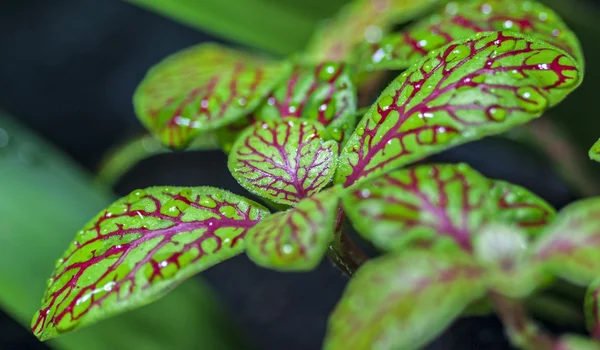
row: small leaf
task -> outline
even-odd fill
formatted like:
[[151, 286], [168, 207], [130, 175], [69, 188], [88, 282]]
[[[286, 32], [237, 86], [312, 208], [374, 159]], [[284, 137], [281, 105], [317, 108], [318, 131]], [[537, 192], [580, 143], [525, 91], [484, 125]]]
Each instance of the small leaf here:
[[203, 131], [213, 130], [233, 122], [253, 111], [275, 86], [289, 68], [285, 64], [273, 63], [252, 55], [211, 43], [192, 47], [177, 53], [165, 59], [150, 70], [135, 92], [134, 99], [135, 110], [142, 123], [167, 146], [175, 148], [182, 148]]
[[316, 193], [330, 182], [333, 176], [338, 152], [338, 147], [336, 141], [323, 141], [320, 136], [323, 132], [323, 128], [315, 122], [288, 119], [284, 120], [260, 122], [245, 130], [235, 143], [229, 158], [228, 164], [230, 171], [236, 180], [246, 189], [260, 196], [281, 204], [292, 205], [297, 202]]
[[595, 161], [600, 162], [600, 138], [592, 147], [589, 151], [589, 158]]
[[415, 161], [453, 146], [494, 134], [500, 133], [539, 116], [548, 108], [557, 104], [581, 82], [581, 76], [576, 62], [565, 53], [545, 43], [514, 33], [498, 32], [478, 34], [468, 39], [455, 42], [435, 51], [398, 77], [382, 94], [362, 120], [342, 151], [336, 181], [348, 186], [363, 178], [375, 176]]
[[255, 113], [259, 120], [276, 120], [287, 117], [293, 117], [314, 120], [327, 127], [326, 139], [333, 139], [340, 142], [345, 134], [355, 126], [356, 108], [356, 90], [352, 81], [350, 69], [347, 64], [328, 62], [322, 62], [315, 66], [296, 65], [286, 83], [279, 86]]
[[563, 335], [556, 341], [555, 345], [552, 350], [600, 350], [600, 343], [584, 337], [577, 335]]
[[32, 321], [32, 331], [43, 341], [75, 328], [79, 328], [124, 311], [144, 305], [160, 297], [185, 279], [241, 252], [244, 247], [243, 239], [246, 231], [268, 215], [268, 211], [258, 204], [223, 190], [207, 187], [188, 188], [170, 187], [156, 187], [136, 191], [116, 202], [90, 222], [79, 233], [67, 251], [57, 263], [55, 271], [49, 281], [42, 305]]
[[308, 49], [308, 57], [315, 62], [326, 61], [343, 61], [356, 45], [366, 41], [371, 43], [379, 41], [383, 33], [387, 32], [394, 24], [400, 24], [420, 15], [442, 1], [440, 0], [355, 0], [340, 10], [335, 18], [327, 22], [315, 32]]
[[533, 258], [547, 267], [549, 271], [573, 283], [586, 286], [600, 274], [600, 196], [579, 201], [568, 206], [562, 210], [546, 231], [533, 246]]
[[258, 265], [282, 271], [306, 271], [314, 269], [322, 259], [333, 236], [338, 212], [339, 188], [333, 188], [300, 201], [296, 207], [284, 212], [280, 212], [272, 215], [248, 231], [246, 242], [246, 250], [249, 257]]
[[361, 45], [357, 51], [359, 68], [370, 71], [384, 69], [405, 69], [427, 55], [429, 51], [439, 48], [455, 40], [465, 38], [479, 32], [496, 31], [502, 30], [527, 34], [561, 48], [573, 56], [583, 65], [583, 57], [580, 45], [576, 36], [554, 11], [534, 1], [512, 0], [472, 0], [461, 2], [452, 2], [437, 13], [426, 18], [402, 32], [389, 34], [383, 37], [378, 43]]
[[435, 252], [413, 251], [397, 256], [390, 255], [370, 261], [360, 268], [349, 284], [330, 318], [324, 349], [344, 349], [351, 343], [353, 349], [401, 349], [405, 350], [421, 348], [445, 328], [471, 303], [482, 297], [485, 292], [485, 278], [482, 270], [470, 259], [461, 254], [451, 254]]
[[555, 211], [544, 201], [523, 188], [500, 181], [489, 180], [465, 164], [458, 165], [425, 165], [392, 172], [372, 181], [366, 182], [346, 193], [343, 198], [344, 209], [354, 226], [361, 235], [382, 250], [399, 250], [411, 243], [422, 244], [431, 244], [444, 237], [450, 238], [467, 251], [471, 251], [473, 236], [481, 230], [486, 223], [493, 222], [513, 224], [534, 233], [549, 222]]
[[529, 244], [526, 233], [517, 228], [502, 224], [493, 223], [483, 228], [474, 239], [474, 254], [478, 261], [485, 267], [486, 275], [489, 280], [489, 288], [508, 297], [517, 299], [529, 296], [544, 280], [543, 275], [536, 264], [531, 264], [528, 258], [528, 250]]

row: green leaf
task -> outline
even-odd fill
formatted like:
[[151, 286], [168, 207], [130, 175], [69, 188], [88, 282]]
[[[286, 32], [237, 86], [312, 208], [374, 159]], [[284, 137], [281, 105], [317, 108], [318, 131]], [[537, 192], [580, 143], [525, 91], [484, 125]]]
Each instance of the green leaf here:
[[203, 131], [214, 130], [240, 119], [254, 110], [276, 85], [289, 68], [286, 64], [270, 62], [262, 58], [211, 43], [194, 46], [179, 52], [165, 59], [151, 69], [136, 90], [134, 97], [135, 110], [142, 123], [165, 145], [175, 148], [182, 148], [186, 146]]
[[448, 254], [437, 252], [414, 251], [395, 256], [391, 255], [373, 260], [361, 267], [352, 279], [330, 318], [324, 349], [345, 349], [350, 343], [354, 349], [416, 349], [425, 345], [445, 328], [471, 303], [484, 296], [485, 290], [485, 277], [483, 272], [470, 258], [460, 254]]
[[437, 13], [426, 18], [402, 32], [385, 35], [379, 43], [361, 45], [357, 52], [356, 60], [360, 69], [368, 71], [386, 69], [405, 69], [427, 55], [429, 51], [439, 48], [455, 40], [466, 38], [478, 32], [497, 31], [508, 31], [526, 34], [549, 43], [564, 50], [573, 56], [583, 65], [583, 56], [579, 42], [576, 36], [554, 11], [534, 1], [512, 0], [471, 0], [462, 2], [452, 2]]
[[270, 216], [249, 230], [246, 240], [246, 251], [249, 257], [258, 265], [282, 271], [307, 271], [316, 268], [322, 259], [333, 236], [338, 212], [339, 188], [335, 187], [298, 202], [296, 207]]
[[471, 38], [455, 42], [433, 52], [401, 75], [389, 85], [361, 121], [342, 152], [335, 182], [348, 186], [362, 179], [380, 174], [415, 161], [453, 146], [494, 134], [500, 133], [539, 116], [547, 109], [563, 100], [567, 94], [579, 85], [581, 76], [577, 63], [565, 53], [543, 42], [516, 33], [497, 32], [477, 34]]
[[85, 326], [118, 313], [147, 304], [162, 296], [187, 278], [243, 251], [243, 239], [246, 232], [268, 214], [267, 210], [253, 202], [223, 190], [207, 187], [189, 188], [167, 187], [155, 187], [145, 190], [138, 190], [114, 203], [85, 226], [56, 265], [56, 269], [51, 277], [40, 309], [33, 318], [32, 329], [38, 338], [45, 340], [78, 327]]
[[500, 181], [489, 180], [465, 164], [458, 165], [424, 165], [395, 171], [356, 187], [346, 193], [343, 198], [344, 209], [357, 231], [366, 239], [382, 250], [399, 250], [412, 243], [421, 245], [434, 243], [442, 239], [450, 239], [468, 252], [472, 250], [472, 239], [487, 223], [496, 222], [516, 225], [528, 230], [530, 234], [535, 234], [551, 220], [555, 211], [544, 201], [523, 188]]
[[562, 335], [556, 342], [553, 350], [600, 350], [600, 343], [584, 337], [577, 335]]
[[338, 147], [336, 141], [325, 141], [319, 136], [323, 134], [323, 129], [318, 123], [305, 120], [287, 119], [283, 120], [259, 122], [247, 129], [243, 133], [234, 144], [228, 163], [229, 169], [234, 178], [245, 188], [253, 193], [277, 203], [291, 205], [316, 193], [330, 182], [333, 176], [338, 152]]
[[296, 65], [286, 83], [279, 86], [255, 113], [259, 120], [276, 120], [286, 117], [293, 117], [314, 120], [327, 127], [326, 132], [326, 138], [341, 142], [345, 135], [354, 128], [355, 124], [357, 97], [356, 99], [356, 90], [352, 81], [350, 68], [347, 64], [328, 62], [323, 62], [316, 65]]
[[528, 296], [538, 288], [544, 281], [544, 277], [539, 269], [539, 265], [530, 263], [528, 253], [529, 243], [527, 234], [516, 227], [503, 224], [492, 223], [481, 230], [474, 239], [474, 254], [478, 261], [484, 266], [489, 283], [488, 288], [508, 297], [518, 299]]
[[[142, 135], [118, 146], [109, 152], [101, 162], [99, 167], [98, 178], [103, 182], [110, 184], [114, 184], [125, 174], [141, 161], [152, 156], [171, 152], [171, 150], [165, 147], [154, 137], [150, 135]], [[206, 133], [192, 141], [188, 150], [209, 150], [219, 148], [219, 143], [214, 133]]]
[[600, 213], [600, 196], [576, 202], [563, 209], [546, 231], [533, 246], [532, 257], [538, 262], [546, 266], [549, 271], [576, 284], [586, 286], [599, 275], [600, 267], [600, 220], [598, 220]]
[[589, 158], [595, 161], [600, 162], [600, 138], [592, 147], [589, 151]]
[[596, 278], [589, 286], [585, 297], [584, 304], [584, 311], [585, 311], [587, 327], [590, 332], [596, 339], [600, 339], [600, 278]]
[[335, 18], [323, 24], [314, 34], [308, 48], [308, 57], [315, 62], [332, 60], [337, 61], [344, 60], [356, 45], [366, 41], [373, 43], [381, 39], [382, 34], [386, 32], [395, 24], [399, 24], [410, 20], [420, 15], [434, 6], [441, 2], [441, 0], [391, 0], [387, 1], [373, 0], [355, 0], [342, 8]]

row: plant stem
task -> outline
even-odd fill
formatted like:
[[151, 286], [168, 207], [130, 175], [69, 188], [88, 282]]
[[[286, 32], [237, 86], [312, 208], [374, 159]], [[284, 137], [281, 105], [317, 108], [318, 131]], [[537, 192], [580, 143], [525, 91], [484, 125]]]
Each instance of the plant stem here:
[[333, 263], [348, 277], [350, 278], [362, 264], [368, 260], [368, 256], [355, 244], [349, 235], [342, 231], [345, 215], [341, 207], [338, 210], [336, 221], [336, 234], [332, 243], [328, 249], [328, 256]]
[[529, 318], [521, 302], [517, 300], [511, 299], [491, 291], [490, 298], [501, 320], [504, 325], [513, 345], [526, 349], [539, 350], [553, 350], [555, 342], [553, 338], [540, 330]]

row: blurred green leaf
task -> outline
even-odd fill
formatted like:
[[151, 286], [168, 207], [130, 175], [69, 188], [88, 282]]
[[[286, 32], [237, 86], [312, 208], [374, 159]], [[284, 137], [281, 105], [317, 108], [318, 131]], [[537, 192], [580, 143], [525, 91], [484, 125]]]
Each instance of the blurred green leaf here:
[[333, 15], [346, 0], [305, 0], [301, 1], [287, 0], [237, 0], [233, 1], [213, 0], [125, 0], [160, 13], [181, 22], [196, 28], [213, 33], [227, 39], [266, 50], [273, 53], [283, 55], [292, 53], [302, 49], [308, 41], [318, 21]]
[[[0, 114], [0, 223], [0, 264], [8, 268], [0, 269], [0, 305], [19, 322], [27, 326], [41, 299], [46, 281], [54, 266], [55, 259], [61, 255], [78, 228], [102, 208], [112, 201], [112, 195], [106, 187], [97, 186], [90, 181], [89, 176], [50, 146], [21, 128], [7, 117]], [[211, 349], [236, 349], [241, 347], [238, 337], [230, 326], [223, 310], [207, 286], [196, 281], [189, 281], [159, 302], [101, 323], [93, 327], [51, 341], [52, 348], [77, 350], [136, 349], [152, 350], [196, 348], [201, 345]]]

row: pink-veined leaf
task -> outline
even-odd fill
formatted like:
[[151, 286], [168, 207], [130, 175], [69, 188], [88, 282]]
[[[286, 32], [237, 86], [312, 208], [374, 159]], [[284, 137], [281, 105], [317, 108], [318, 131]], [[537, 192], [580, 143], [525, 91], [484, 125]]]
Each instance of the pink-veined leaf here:
[[343, 197], [344, 209], [354, 226], [361, 235], [382, 250], [399, 250], [410, 244], [431, 244], [448, 237], [466, 251], [471, 251], [474, 236], [488, 223], [497, 222], [517, 225], [534, 235], [548, 223], [554, 215], [554, 209], [543, 200], [523, 188], [500, 181], [488, 179], [465, 164], [449, 165], [424, 165], [395, 171], [374, 180], [363, 183], [349, 191]]
[[258, 122], [243, 132], [235, 143], [229, 156], [228, 166], [235, 179], [245, 188], [253, 193], [277, 203], [291, 205], [316, 193], [331, 181], [335, 169], [338, 151], [338, 144], [334, 141], [325, 141], [320, 137], [323, 133], [323, 127], [314, 121], [289, 119]]
[[306, 271], [314, 269], [322, 259], [333, 237], [338, 212], [339, 194], [339, 188], [335, 187], [299, 201], [296, 207], [283, 212], [273, 214], [249, 230], [246, 240], [246, 251], [249, 257], [258, 265], [282, 271]]
[[589, 158], [595, 161], [600, 162], [600, 138], [592, 147], [589, 151]]
[[244, 247], [243, 239], [248, 230], [269, 214], [261, 205], [223, 190], [207, 187], [188, 188], [172, 187], [156, 187], [136, 191], [114, 203], [86, 225], [78, 234], [58, 263], [50, 280], [40, 309], [33, 318], [32, 331], [42, 340], [54, 337], [71, 329], [88, 325], [99, 320], [148, 303], [160, 297], [185, 279], [207, 268], [242, 252]]
[[545, 281], [545, 277], [537, 264], [532, 264], [529, 259], [528, 250], [530, 244], [527, 233], [509, 223], [503, 224], [492, 222], [481, 229], [474, 238], [474, 255], [480, 264], [485, 268], [485, 272], [488, 279], [488, 288], [509, 298], [518, 299], [526, 297], [532, 293]]
[[370, 261], [360, 268], [350, 282], [337, 306], [330, 317], [324, 349], [346, 349], [350, 344], [353, 349], [418, 349], [425, 345], [445, 328], [471, 303], [485, 295], [485, 274], [471, 258], [459, 253], [450, 254], [442, 252], [409, 251], [397, 256], [390, 255]]
[[288, 79], [275, 90], [255, 113], [258, 120], [276, 120], [287, 117], [293, 117], [314, 120], [327, 127], [326, 138], [340, 142], [348, 131], [354, 128], [356, 113], [356, 90], [351, 78], [350, 67], [345, 63], [323, 62], [316, 65], [296, 65]]
[[134, 104], [136, 113], [144, 125], [167, 146], [175, 148], [183, 148], [195, 137], [204, 131], [217, 129], [247, 115], [256, 108], [289, 70], [288, 64], [271, 62], [263, 58], [210, 43], [192, 47], [179, 52], [165, 59], [151, 69], [136, 90], [134, 97]]
[[571, 204], [561, 211], [549, 227], [537, 241], [532, 248], [533, 259], [547, 267], [550, 272], [573, 283], [586, 286], [600, 274], [600, 197], [595, 197]]
[[600, 350], [600, 343], [596, 341], [577, 335], [563, 335], [556, 341], [554, 346], [552, 350]]
[[356, 53], [356, 60], [360, 69], [369, 71], [384, 69], [404, 69], [427, 55], [429, 51], [439, 48], [455, 40], [465, 38], [479, 32], [498, 31], [508, 31], [528, 34], [564, 50], [574, 56], [583, 66], [583, 57], [578, 39], [554, 11], [534, 1], [525, 0], [470, 0], [461, 2], [453, 1], [447, 4], [443, 9], [403, 31], [386, 35], [377, 43], [360, 45]]
[[362, 179], [374, 176], [402, 166], [453, 146], [501, 132], [540, 116], [545, 110], [558, 103], [581, 82], [581, 76], [577, 63], [565, 53], [548, 44], [520, 34], [503, 32], [478, 33], [470, 38], [454, 42], [440, 49], [433, 51], [424, 59], [414, 65], [390, 84], [359, 123], [342, 152], [335, 181], [349, 186]]
[[373, 43], [379, 41], [383, 33], [388, 31], [393, 25], [405, 22], [420, 15], [442, 1], [440, 0], [355, 0], [340, 10], [336, 17], [326, 22], [315, 32], [308, 48], [308, 56], [313, 62], [330, 61], [344, 61], [354, 47], [364, 41]]

